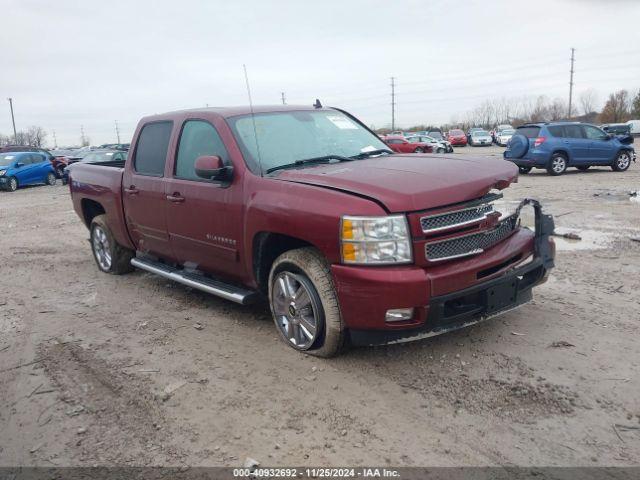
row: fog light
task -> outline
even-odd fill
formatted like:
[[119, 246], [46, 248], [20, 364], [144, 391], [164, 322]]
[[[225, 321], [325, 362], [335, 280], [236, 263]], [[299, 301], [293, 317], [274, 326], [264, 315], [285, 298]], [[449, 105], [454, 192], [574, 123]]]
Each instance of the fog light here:
[[387, 311], [385, 318], [386, 322], [394, 322], [411, 320], [413, 316], [414, 308], [404, 308], [402, 309], [392, 309]]

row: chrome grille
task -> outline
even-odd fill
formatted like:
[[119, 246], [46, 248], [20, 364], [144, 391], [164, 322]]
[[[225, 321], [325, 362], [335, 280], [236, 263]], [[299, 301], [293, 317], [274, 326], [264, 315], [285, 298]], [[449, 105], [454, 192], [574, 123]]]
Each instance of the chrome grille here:
[[474, 207], [421, 218], [420, 221], [423, 232], [428, 233], [450, 228], [463, 226], [484, 219], [488, 213], [493, 212], [493, 206], [489, 203], [485, 203]]
[[499, 223], [497, 227], [492, 230], [435, 242], [425, 244], [426, 257], [429, 261], [440, 261], [448, 259], [463, 257], [480, 253], [503, 240], [511, 234], [516, 228], [518, 224], [518, 215], [512, 215]]

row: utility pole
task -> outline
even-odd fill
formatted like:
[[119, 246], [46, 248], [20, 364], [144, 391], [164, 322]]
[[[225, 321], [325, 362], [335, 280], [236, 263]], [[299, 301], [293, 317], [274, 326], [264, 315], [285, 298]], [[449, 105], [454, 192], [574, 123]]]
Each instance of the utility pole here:
[[283, 106], [284, 105], [286, 105], [286, 101], [285, 92], [281, 92], [281, 97]]
[[568, 119], [570, 119], [572, 114], [572, 96], [573, 88], [574, 64], [575, 56], [574, 58], [575, 48], [571, 48], [571, 57], [570, 80], [569, 84], [570, 88], [569, 91], [568, 114]]
[[12, 122], [14, 134], [14, 143], [16, 144], [18, 143], [17, 138], [17, 133], [15, 123], [13, 107], [12, 102], [12, 98], [8, 98], [8, 101], [10, 105], [10, 107]]
[[85, 145], [85, 137], [83, 125], [81, 125], [81, 146], [84, 147]]
[[117, 120], [115, 120], [115, 129], [117, 137], [117, 143], [120, 144], [120, 135], [119, 131], [118, 124]]
[[395, 77], [391, 77], [391, 99], [392, 115], [391, 130], [394, 131], [395, 129]]
[[57, 140], [55, 130], [52, 131], [52, 132], [54, 140], [54, 148], [58, 149], [57, 148]]

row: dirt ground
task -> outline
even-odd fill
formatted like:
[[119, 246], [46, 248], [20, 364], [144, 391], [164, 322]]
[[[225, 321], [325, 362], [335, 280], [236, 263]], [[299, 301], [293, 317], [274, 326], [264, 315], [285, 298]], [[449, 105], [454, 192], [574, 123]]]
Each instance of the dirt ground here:
[[[99, 273], [87, 243], [88, 233], [72, 209], [67, 187], [34, 187], [0, 196], [0, 466], [31, 465], [156, 465], [241, 466], [249, 456], [265, 466], [340, 465], [419, 466], [481, 465], [628, 466], [640, 465], [640, 244], [629, 237], [640, 236], [640, 202], [632, 202], [627, 192], [640, 189], [640, 162], [621, 174], [602, 167], [584, 173], [573, 170], [556, 179], [539, 170], [524, 176], [505, 193], [508, 200], [529, 196], [542, 200], [561, 231], [580, 233], [582, 241], [558, 239], [557, 266], [548, 282], [536, 289], [533, 303], [466, 330], [410, 344], [352, 350], [337, 359], [321, 360], [296, 353], [280, 342], [266, 306], [242, 307], [139, 271], [120, 277]], [[500, 148], [456, 150], [456, 154], [499, 154]]]

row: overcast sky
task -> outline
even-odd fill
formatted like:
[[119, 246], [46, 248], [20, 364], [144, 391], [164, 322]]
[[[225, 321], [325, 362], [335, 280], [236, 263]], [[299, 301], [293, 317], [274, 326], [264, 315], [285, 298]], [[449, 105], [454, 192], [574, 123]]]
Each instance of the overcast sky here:
[[8, 97], [13, 97], [17, 129], [39, 124], [49, 133], [48, 142], [53, 145], [52, 131], [56, 132], [58, 145], [79, 144], [81, 124], [94, 144], [116, 141], [114, 120], [120, 124], [122, 141], [129, 141], [140, 116], [183, 108], [248, 104], [242, 64], [247, 64], [254, 104], [279, 104], [283, 90], [289, 103], [311, 104], [317, 96], [324, 104], [346, 108], [370, 125], [380, 127], [390, 124], [390, 76], [397, 77], [397, 125], [454, 121], [488, 98], [534, 96], [567, 97], [570, 47], [576, 47], [575, 95], [589, 88], [596, 89], [601, 104], [609, 92], [621, 88], [637, 90], [640, 86], [640, 0], [532, 0], [429, 1], [397, 0], [373, 1], [348, 0], [292, 1], [194, 0], [76, 1], [0, 0], [3, 14], [0, 30], [0, 133], [12, 134]]

